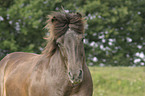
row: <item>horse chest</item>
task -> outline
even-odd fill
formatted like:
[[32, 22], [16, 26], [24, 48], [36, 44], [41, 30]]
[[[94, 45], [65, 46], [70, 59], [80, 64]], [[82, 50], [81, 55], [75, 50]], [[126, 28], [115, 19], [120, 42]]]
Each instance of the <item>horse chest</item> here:
[[66, 84], [62, 83], [60, 84], [59, 82], [55, 83], [49, 83], [49, 82], [46, 84], [40, 84], [36, 83], [38, 84], [33, 84], [30, 89], [30, 90], [31, 95], [29, 96], [69, 96], [71, 92], [72, 88]]
[[43, 74], [39, 75], [39, 78], [37, 75], [39, 74], [33, 74], [33, 77], [30, 85], [31, 85], [29, 89], [31, 95], [29, 96], [69, 96], [70, 92], [71, 94], [72, 89], [71, 85], [69, 81], [65, 75], [66, 74], [60, 74], [63, 76], [51, 76], [51, 74], [45, 74], [41, 73]]

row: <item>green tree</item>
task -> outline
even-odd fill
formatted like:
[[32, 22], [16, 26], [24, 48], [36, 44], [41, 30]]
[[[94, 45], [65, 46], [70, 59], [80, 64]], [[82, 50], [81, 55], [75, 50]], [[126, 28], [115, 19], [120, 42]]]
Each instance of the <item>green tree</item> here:
[[43, 45], [44, 41], [42, 38], [45, 36], [46, 30], [42, 30], [45, 25], [46, 17], [49, 12], [55, 9], [55, 6], [52, 1], [38, 0], [1, 0], [0, 3], [0, 14], [1, 18], [0, 25], [0, 49], [1, 57], [2, 57], [8, 53], [10, 53], [15, 51], [19, 51], [30, 52], [40, 53], [41, 50], [40, 50]]
[[42, 38], [46, 36], [47, 30], [43, 29], [45, 25], [46, 17], [51, 11], [59, 11], [62, 5], [63, 7], [71, 12], [77, 11], [82, 13], [86, 16], [87, 22], [85, 36], [85, 46], [87, 61], [88, 64], [99, 65], [99, 64], [112, 65], [116, 66], [119, 65], [123, 65], [127, 66], [134, 65], [134, 60], [138, 58], [140, 60], [137, 64], [143, 63], [145, 60], [135, 53], [140, 53], [145, 54], [145, 37], [144, 33], [145, 25], [145, 1], [143, 0], [85, 0], [29, 0], [1, 0], [0, 3], [0, 59], [7, 54], [13, 52], [18, 51], [31, 52], [40, 53], [45, 45], [45, 41]]
[[[86, 37], [88, 41], [86, 49], [90, 51], [87, 51], [88, 63], [93, 62], [94, 64], [98, 64], [102, 63], [108, 65], [113, 65], [117, 66], [118, 65], [123, 65], [127, 66], [132, 65], [134, 64], [134, 60], [137, 58], [136, 55], [137, 52], [145, 52], [144, 47], [145, 49], [145, 37], [144, 32], [145, 26], [144, 28], [145, 15], [144, 17], [145, 11], [144, 12], [145, 5], [144, 7], [145, 1], [143, 0], [134, 0], [136, 1], [128, 0], [86, 0], [85, 5], [81, 8], [88, 18], [88, 28], [86, 31]], [[94, 62], [93, 57], [94, 59], [94, 55], [98, 59]], [[141, 62], [145, 62], [143, 60], [143, 58]]]

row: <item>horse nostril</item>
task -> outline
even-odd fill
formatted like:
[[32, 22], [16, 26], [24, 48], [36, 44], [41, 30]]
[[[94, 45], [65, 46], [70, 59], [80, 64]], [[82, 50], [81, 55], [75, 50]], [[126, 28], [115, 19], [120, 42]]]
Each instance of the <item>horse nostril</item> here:
[[79, 77], [83, 76], [82, 75], [82, 70], [80, 70]]
[[69, 75], [71, 78], [71, 73], [69, 71]]
[[72, 72], [69, 72], [69, 75], [72, 80], [74, 80], [74, 76], [70, 73]]

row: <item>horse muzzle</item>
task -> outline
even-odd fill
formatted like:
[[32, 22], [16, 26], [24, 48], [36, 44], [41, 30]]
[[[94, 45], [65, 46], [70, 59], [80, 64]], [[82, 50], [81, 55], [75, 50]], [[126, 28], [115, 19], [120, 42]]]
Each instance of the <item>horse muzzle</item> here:
[[68, 73], [69, 78], [72, 84], [75, 85], [76, 85], [82, 82], [83, 78], [83, 71], [81, 69], [80, 71], [76, 73], [75, 71], [74, 74], [71, 72]]

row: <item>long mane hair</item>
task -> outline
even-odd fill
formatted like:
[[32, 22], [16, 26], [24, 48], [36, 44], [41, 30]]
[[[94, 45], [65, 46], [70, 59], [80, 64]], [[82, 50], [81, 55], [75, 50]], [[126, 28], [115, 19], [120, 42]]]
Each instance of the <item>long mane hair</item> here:
[[83, 16], [79, 13], [74, 13], [58, 12], [53, 12], [52, 14], [48, 15], [48, 19], [49, 18], [47, 22], [47, 25], [44, 27], [47, 28], [49, 30], [50, 34], [48, 38], [47, 37], [48, 42], [43, 52], [42, 53], [49, 57], [51, 57], [55, 52], [58, 46], [57, 47], [56, 40], [67, 32], [68, 28], [70, 28], [76, 32], [80, 34], [83, 34], [84, 32], [84, 18], [81, 17]]

